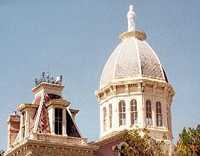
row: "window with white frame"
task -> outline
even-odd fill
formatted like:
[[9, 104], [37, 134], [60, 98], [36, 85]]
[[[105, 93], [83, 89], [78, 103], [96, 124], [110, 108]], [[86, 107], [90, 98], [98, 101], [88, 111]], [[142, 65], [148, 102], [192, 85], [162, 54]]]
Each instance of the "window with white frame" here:
[[131, 99], [130, 106], [130, 113], [131, 125], [134, 125], [137, 121], [137, 102], [134, 98], [132, 101]]
[[152, 113], [151, 102], [152, 101], [148, 100], [146, 102], [146, 125], [148, 126], [152, 125]]
[[162, 117], [162, 107], [161, 102], [156, 102], [156, 125], [159, 127], [163, 126]]
[[126, 105], [124, 100], [121, 100], [119, 103], [118, 108], [119, 106], [118, 110], [119, 108], [119, 126], [125, 125], [126, 123]]
[[107, 113], [106, 107], [103, 107], [103, 130], [106, 131], [107, 125], [106, 123]]
[[112, 128], [112, 104], [109, 104], [109, 127]]

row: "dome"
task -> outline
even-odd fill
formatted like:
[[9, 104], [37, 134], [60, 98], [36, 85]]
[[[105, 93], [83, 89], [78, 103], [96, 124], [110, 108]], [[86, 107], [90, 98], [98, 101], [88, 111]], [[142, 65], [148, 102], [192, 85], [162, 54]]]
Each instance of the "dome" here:
[[145, 40], [141, 40], [136, 37], [133, 35], [122, 40], [122, 42], [118, 45], [109, 58], [106, 63], [103, 70], [101, 77], [100, 84], [100, 88], [102, 88], [108, 84], [114, 82], [126, 79], [130, 80], [135, 79], [144, 78], [148, 78], [162, 80], [167, 82], [167, 78], [164, 71], [159, 59], [154, 51], [151, 47]]
[[128, 80], [132, 80], [146, 78], [154, 79], [159, 80], [166, 82], [167, 82], [167, 78], [164, 70], [157, 55], [156, 54], [149, 44], [145, 41], [146, 36], [145, 33], [141, 32], [135, 31], [135, 13], [133, 10], [133, 6], [130, 6], [129, 11], [127, 14], [128, 24], [128, 31], [124, 33], [120, 36], [122, 40], [113, 52], [107, 61], [105, 65], [101, 76], [100, 83], [100, 88], [102, 88], [111, 83], [115, 83], [121, 81]]

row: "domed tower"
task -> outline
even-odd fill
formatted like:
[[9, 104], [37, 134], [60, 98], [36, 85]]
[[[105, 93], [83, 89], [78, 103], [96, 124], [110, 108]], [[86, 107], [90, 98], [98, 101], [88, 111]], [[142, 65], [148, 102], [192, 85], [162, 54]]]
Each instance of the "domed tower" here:
[[119, 44], [111, 54], [106, 63], [103, 69], [100, 81], [100, 86], [96, 93], [97, 98], [100, 105], [100, 134], [101, 138], [104, 138], [118, 132], [125, 130], [146, 128], [150, 131], [150, 135], [154, 138], [160, 140], [164, 135], [166, 139], [170, 141], [172, 140], [171, 111], [171, 105], [174, 94], [174, 90], [168, 81], [165, 71], [158, 57], [155, 52], [147, 42], [145, 32], [140, 32], [135, 30], [135, 13], [133, 10], [133, 6], [131, 5], [127, 14], [128, 24], [128, 31], [121, 34], [120, 37], [121, 41]]

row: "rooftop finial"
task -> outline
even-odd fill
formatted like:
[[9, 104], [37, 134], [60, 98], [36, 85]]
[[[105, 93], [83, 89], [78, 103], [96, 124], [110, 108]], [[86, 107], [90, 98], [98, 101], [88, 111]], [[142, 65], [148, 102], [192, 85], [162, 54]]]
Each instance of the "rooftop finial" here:
[[135, 12], [133, 10], [133, 5], [130, 5], [129, 8], [129, 10], [127, 14], [128, 24], [128, 32], [135, 31]]

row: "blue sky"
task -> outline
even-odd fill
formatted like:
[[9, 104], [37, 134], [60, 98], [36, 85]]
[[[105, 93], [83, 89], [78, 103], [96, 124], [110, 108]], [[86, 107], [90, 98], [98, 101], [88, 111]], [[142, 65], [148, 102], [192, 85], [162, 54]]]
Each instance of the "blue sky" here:
[[6, 121], [9, 114], [15, 110], [17, 104], [23, 103], [32, 102], [33, 98], [31, 91], [33, 86], [34, 78], [39, 76], [42, 71], [48, 71], [56, 75], [63, 74], [65, 86], [64, 96], [71, 101], [72, 106], [81, 110], [77, 119], [77, 122], [83, 135], [91, 140], [98, 138], [99, 134], [99, 107], [95, 99], [94, 91], [99, 87], [99, 81], [102, 69], [108, 57], [119, 42], [118, 35], [127, 29], [126, 15], [129, 4], [134, 4], [137, 17], [136, 25], [137, 29], [147, 32], [147, 40], [156, 52], [165, 68], [169, 79], [176, 91], [176, 95], [174, 99], [172, 108], [174, 137], [177, 138], [179, 132], [185, 126], [194, 126], [200, 122], [199, 96], [200, 78], [200, 48], [199, 43], [200, 29], [200, 22], [199, 18], [200, 12], [198, 0], [170, 0], [166, 1], [156, 0], [151, 1], [141, 0], [103, 0], [99, 1], [89, 0], [61, 0], [57, 1], [51, 0], [0, 0], [0, 70], [1, 74], [0, 79], [0, 149], [5, 148], [7, 140], [7, 132]]

